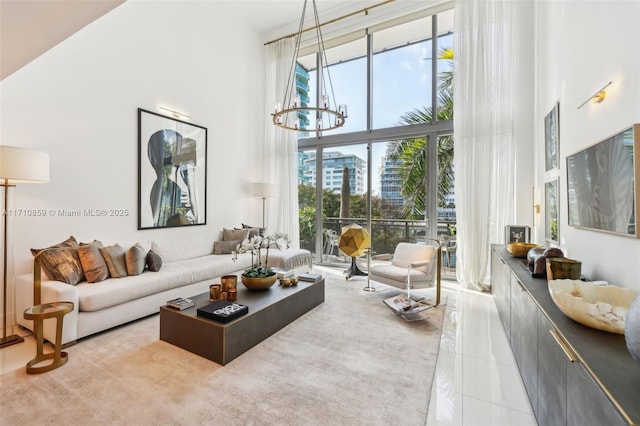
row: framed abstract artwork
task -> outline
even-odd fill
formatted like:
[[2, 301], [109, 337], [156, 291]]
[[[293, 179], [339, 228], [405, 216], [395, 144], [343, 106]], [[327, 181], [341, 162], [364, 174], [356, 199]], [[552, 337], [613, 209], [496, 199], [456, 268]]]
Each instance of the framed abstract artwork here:
[[555, 243], [559, 243], [559, 223], [558, 219], [559, 215], [559, 179], [555, 177], [555, 179], [545, 182], [545, 238], [548, 242]]
[[556, 102], [552, 110], [545, 116], [544, 123], [545, 149], [545, 172], [558, 169], [559, 167], [559, 103]]
[[640, 232], [638, 225], [640, 221], [640, 211], [638, 203], [640, 192], [639, 178], [640, 174], [640, 124], [634, 124], [611, 136], [567, 157], [567, 172], [568, 224], [574, 227], [639, 238]]
[[138, 117], [138, 230], [206, 224], [207, 142], [207, 128], [179, 120], [139, 108]]

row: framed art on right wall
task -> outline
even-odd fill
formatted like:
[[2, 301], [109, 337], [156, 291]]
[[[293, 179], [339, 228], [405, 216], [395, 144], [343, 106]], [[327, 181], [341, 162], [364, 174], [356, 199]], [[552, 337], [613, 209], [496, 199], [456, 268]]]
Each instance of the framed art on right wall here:
[[545, 182], [545, 238], [548, 242], [555, 243], [559, 243], [559, 223], [558, 219], [559, 205], [559, 179], [557, 178]]
[[638, 205], [640, 190], [638, 179], [640, 172], [640, 124], [635, 124], [609, 137], [567, 157], [568, 225], [582, 228], [640, 238], [640, 233], [637, 226], [640, 216]]
[[544, 123], [545, 149], [545, 172], [558, 169], [559, 167], [559, 104], [557, 101], [551, 111], [545, 116]]

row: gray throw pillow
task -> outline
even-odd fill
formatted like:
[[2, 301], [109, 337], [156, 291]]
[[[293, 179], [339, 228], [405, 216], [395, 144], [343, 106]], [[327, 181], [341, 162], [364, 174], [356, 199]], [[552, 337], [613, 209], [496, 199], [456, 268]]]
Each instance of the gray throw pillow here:
[[223, 228], [223, 241], [235, 241], [239, 240], [241, 241], [247, 239], [249, 234], [249, 228], [241, 229], [231, 229]]
[[157, 272], [161, 270], [162, 264], [162, 258], [156, 253], [152, 250], [149, 250], [146, 257], [146, 264], [149, 270], [153, 272]]
[[249, 229], [250, 229], [249, 239], [253, 236], [263, 236], [265, 232], [266, 228], [264, 228], [257, 226], [253, 226], [242, 223], [242, 228]]
[[236, 230], [243, 229], [247, 229], [249, 230], [248, 237], [246, 238], [250, 239], [256, 236], [258, 236], [262, 235], [262, 228], [244, 226], [244, 224], [243, 224], [243, 228], [235, 228]]
[[100, 251], [108, 267], [111, 278], [119, 278], [127, 276], [126, 259], [126, 255], [125, 251], [121, 246], [116, 243], [112, 246], [100, 248]]
[[214, 254], [230, 254], [234, 251], [237, 251], [238, 247], [243, 240], [237, 240], [233, 241], [214, 241]]
[[130, 276], [140, 275], [144, 270], [146, 263], [146, 252], [144, 248], [138, 243], [137, 243], [129, 249], [126, 254], [125, 259], [126, 263], [127, 273]]
[[106, 262], [100, 251], [100, 247], [102, 247], [102, 243], [98, 241], [87, 244], [81, 244], [78, 249], [78, 253], [87, 282], [92, 283], [99, 282], [109, 278], [109, 270]]

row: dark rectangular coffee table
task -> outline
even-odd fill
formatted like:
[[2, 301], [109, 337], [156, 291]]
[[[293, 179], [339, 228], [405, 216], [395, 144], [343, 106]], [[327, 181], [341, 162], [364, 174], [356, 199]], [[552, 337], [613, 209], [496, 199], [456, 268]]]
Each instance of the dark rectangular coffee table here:
[[229, 362], [320, 304], [324, 302], [324, 279], [314, 283], [300, 281], [297, 286], [286, 287], [275, 284], [267, 291], [250, 291], [238, 282], [238, 292], [237, 303], [249, 306], [249, 313], [225, 324], [197, 315], [197, 309], [210, 303], [209, 292], [188, 298], [196, 300], [196, 306], [181, 311], [164, 306], [160, 307], [160, 339], [223, 365]]

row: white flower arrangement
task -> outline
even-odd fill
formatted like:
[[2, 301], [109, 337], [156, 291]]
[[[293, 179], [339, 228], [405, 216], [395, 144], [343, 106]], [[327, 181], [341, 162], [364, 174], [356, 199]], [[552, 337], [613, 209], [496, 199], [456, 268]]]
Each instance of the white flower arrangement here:
[[[280, 250], [288, 249], [290, 240], [286, 234], [274, 234], [269, 236], [264, 237], [257, 235], [250, 239], [246, 239], [239, 245], [238, 252], [243, 253], [250, 252], [252, 256], [251, 267], [245, 270], [243, 275], [250, 277], [267, 277], [275, 274], [272, 268], [266, 266], [268, 263], [269, 250], [273, 244]], [[264, 266], [262, 263], [262, 248], [266, 248]], [[237, 260], [237, 253], [233, 251], [233, 261]]]

